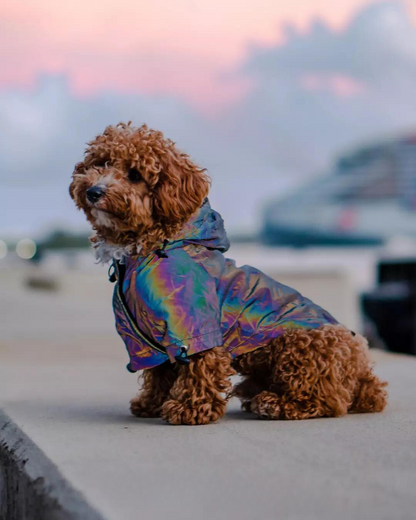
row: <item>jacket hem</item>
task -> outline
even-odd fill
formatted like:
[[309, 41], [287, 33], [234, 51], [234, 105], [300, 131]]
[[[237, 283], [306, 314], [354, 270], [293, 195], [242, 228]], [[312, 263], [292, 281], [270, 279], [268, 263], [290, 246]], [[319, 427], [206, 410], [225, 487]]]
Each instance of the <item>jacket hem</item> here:
[[207, 350], [209, 350], [215, 347], [222, 346], [223, 342], [223, 336], [221, 330], [217, 330], [213, 331], [188, 338], [173, 343], [165, 348], [171, 362], [175, 362], [175, 357], [181, 354], [181, 348], [185, 347], [187, 355], [188, 356]]

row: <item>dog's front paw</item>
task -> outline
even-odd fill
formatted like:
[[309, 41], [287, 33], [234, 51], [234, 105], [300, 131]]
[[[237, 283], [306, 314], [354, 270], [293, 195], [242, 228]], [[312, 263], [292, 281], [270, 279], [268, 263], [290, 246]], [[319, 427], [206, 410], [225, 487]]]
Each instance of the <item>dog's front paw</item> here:
[[216, 400], [212, 402], [203, 402], [197, 403], [183, 402], [178, 400], [170, 399], [165, 402], [162, 407], [161, 414], [162, 418], [169, 423], [175, 425], [183, 424], [184, 425], [202, 425], [217, 421], [220, 418], [225, 414], [226, 406], [226, 400]]
[[252, 399], [250, 406], [250, 411], [258, 415], [261, 419], [265, 419], [272, 420], [279, 419], [281, 415], [281, 410], [280, 401], [279, 397], [275, 394], [267, 391], [263, 391]]
[[142, 398], [140, 396], [133, 398], [130, 402], [130, 412], [135, 416], [141, 418], [153, 418], [160, 417], [160, 407], [148, 400]]

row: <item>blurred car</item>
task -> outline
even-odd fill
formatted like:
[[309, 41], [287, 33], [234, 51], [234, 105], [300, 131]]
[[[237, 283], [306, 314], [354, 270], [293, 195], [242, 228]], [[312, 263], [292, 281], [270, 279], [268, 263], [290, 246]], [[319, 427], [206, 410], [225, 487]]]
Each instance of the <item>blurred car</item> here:
[[374, 326], [374, 331], [388, 349], [393, 352], [416, 355], [416, 257], [407, 259], [397, 259], [381, 261], [378, 266], [378, 286], [371, 292], [363, 294], [361, 302], [364, 315]]

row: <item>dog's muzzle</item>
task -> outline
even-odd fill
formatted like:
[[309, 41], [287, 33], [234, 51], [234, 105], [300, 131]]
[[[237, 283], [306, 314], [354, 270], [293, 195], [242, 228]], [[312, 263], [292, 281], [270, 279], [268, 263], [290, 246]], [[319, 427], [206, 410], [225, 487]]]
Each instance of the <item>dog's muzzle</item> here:
[[86, 192], [86, 194], [88, 201], [92, 203], [96, 203], [105, 193], [105, 188], [97, 186], [91, 186]]

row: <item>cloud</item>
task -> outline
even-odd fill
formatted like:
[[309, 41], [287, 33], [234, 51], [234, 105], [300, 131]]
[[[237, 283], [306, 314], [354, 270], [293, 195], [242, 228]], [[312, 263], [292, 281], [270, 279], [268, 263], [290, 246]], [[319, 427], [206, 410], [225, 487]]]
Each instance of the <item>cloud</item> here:
[[196, 139], [191, 129], [196, 127], [205, 134], [209, 132], [209, 128], [202, 118], [190, 110], [184, 103], [172, 98], [121, 94], [110, 92], [81, 99], [73, 95], [68, 87], [68, 79], [62, 76], [43, 76], [33, 92], [3, 92], [0, 96], [0, 126], [3, 130], [0, 145], [0, 173], [2, 182], [10, 184], [24, 180], [28, 183], [34, 184], [69, 178], [75, 161], [80, 160], [87, 141], [100, 132], [109, 124], [115, 124], [122, 120], [127, 121], [131, 119], [138, 125], [146, 122], [150, 125], [165, 130], [176, 139], [187, 144], [197, 153], [201, 147], [201, 139]]
[[313, 23], [306, 34], [299, 33], [292, 27], [286, 27], [286, 42], [284, 46], [266, 49], [258, 49], [245, 66], [245, 70], [265, 79], [276, 79], [283, 71], [286, 77], [297, 79], [306, 73], [329, 74], [339, 74], [378, 89], [397, 91], [406, 79], [413, 78], [416, 72], [416, 31], [402, 3], [386, 1], [373, 4], [357, 13], [343, 31], [334, 31], [318, 20]]
[[82, 225], [85, 220], [82, 215], [78, 215], [68, 195], [69, 180], [75, 163], [82, 159], [86, 143], [110, 124], [132, 120], [136, 126], [146, 122], [149, 126], [163, 131], [200, 164], [207, 167], [214, 179], [213, 196], [231, 222], [229, 227], [253, 226], [253, 215], [258, 199], [251, 197], [253, 186], [243, 184], [237, 204], [246, 202], [247, 209], [242, 217], [236, 215], [235, 199], [229, 197], [236, 187], [248, 173], [249, 161], [243, 158], [250, 153], [242, 153], [233, 147], [232, 139], [228, 138], [222, 130], [221, 124], [205, 118], [183, 102], [172, 97], [137, 95], [109, 92], [80, 99], [71, 92], [66, 77], [45, 75], [39, 81], [34, 91], [12, 91], [0, 93], [0, 128], [2, 135], [0, 142], [0, 205], [4, 218], [0, 218], [0, 231], [13, 230], [18, 233], [40, 227], [44, 229], [59, 225]]
[[306, 33], [301, 33], [292, 27], [286, 27], [284, 45], [254, 49], [240, 72], [251, 78], [255, 87], [245, 101], [230, 116], [241, 131], [244, 147], [251, 143], [265, 164], [274, 164], [277, 170], [295, 175], [308, 173], [325, 167], [333, 154], [349, 144], [376, 137], [384, 133], [394, 133], [416, 125], [416, 97], [413, 90], [416, 80], [416, 31], [401, 3], [395, 2], [380, 2], [372, 5], [359, 12], [342, 31], [334, 31], [320, 21], [315, 21]]
[[416, 126], [416, 31], [400, 2], [382, 2], [370, 6], [356, 14], [343, 30], [334, 30], [316, 20], [306, 33], [286, 26], [284, 44], [252, 49], [236, 77], [252, 85], [250, 92], [233, 106], [208, 119], [182, 100], [172, 96], [131, 95], [112, 91], [80, 98], [70, 90], [68, 77], [43, 76], [33, 91], [0, 91], [0, 182], [2, 186], [0, 205], [7, 214], [8, 225], [20, 230], [57, 221], [78, 224], [84, 220], [75, 213], [67, 193], [67, 186], [74, 163], [80, 160], [86, 142], [109, 124], [131, 120], [138, 125], [144, 122], [163, 131], [210, 171], [214, 181], [212, 195], [213, 203], [224, 215], [229, 229], [250, 230], [258, 223], [258, 211], [264, 199], [281, 195], [285, 190], [316, 172], [326, 169], [334, 154], [355, 143]]

